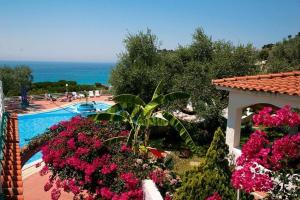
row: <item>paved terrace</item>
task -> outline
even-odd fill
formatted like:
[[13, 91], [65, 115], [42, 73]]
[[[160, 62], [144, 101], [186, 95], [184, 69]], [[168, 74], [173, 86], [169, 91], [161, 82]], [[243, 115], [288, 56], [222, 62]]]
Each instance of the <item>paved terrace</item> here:
[[[66, 106], [75, 103], [81, 102], [85, 102], [85, 98], [80, 98], [73, 100], [70, 102], [63, 102], [59, 100], [55, 101], [47, 100], [32, 100], [30, 101], [30, 105], [26, 109], [22, 109], [21, 106], [21, 102], [19, 101], [12, 101], [5, 104], [5, 110], [12, 113], [23, 113], [21, 114], [30, 113], [41, 112], [51, 110], [57, 108]], [[104, 95], [106, 96], [94, 97], [90, 97], [88, 98], [89, 102], [93, 101], [100, 102], [98, 101], [103, 102], [109, 104], [113, 104], [115, 103], [111, 100], [112, 96], [110, 95]]]

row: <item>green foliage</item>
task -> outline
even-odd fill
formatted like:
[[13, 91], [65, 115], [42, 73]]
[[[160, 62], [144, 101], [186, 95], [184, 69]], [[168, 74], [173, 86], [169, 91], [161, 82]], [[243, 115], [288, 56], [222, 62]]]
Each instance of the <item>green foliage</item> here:
[[[130, 133], [127, 139], [127, 144], [138, 148], [139, 142], [138, 144], [139, 139], [143, 139], [144, 145], [147, 146], [150, 135], [150, 127], [165, 126], [171, 126], [178, 132], [180, 136], [186, 144], [188, 146], [195, 152], [197, 148], [188, 132], [179, 120], [174, 116], [172, 114], [165, 111], [158, 111], [158, 107], [160, 107], [165, 104], [179, 99], [185, 99], [190, 96], [186, 94], [181, 92], [175, 92], [164, 95], [160, 94], [161, 86], [161, 81], [156, 88], [151, 101], [147, 104], [139, 97], [134, 95], [126, 94], [115, 96], [113, 100], [117, 103], [106, 111], [106, 113], [100, 113], [95, 116], [95, 120], [101, 120], [122, 121], [127, 123], [130, 125], [131, 129]], [[162, 114], [163, 118], [158, 116]]]
[[160, 80], [168, 80], [163, 83], [162, 92], [169, 93], [175, 91], [182, 91], [191, 94], [191, 101], [196, 113], [206, 119], [217, 122], [215, 129], [222, 122], [221, 112], [227, 105], [228, 92], [217, 90], [211, 83], [212, 79], [221, 78], [231, 76], [249, 75], [257, 73], [259, 69], [255, 64], [256, 52], [252, 45], [242, 45], [234, 46], [232, 43], [224, 41], [214, 41], [204, 33], [203, 29], [196, 29], [191, 45], [181, 46], [174, 50], [160, 50], [157, 37], [148, 30], [146, 33], [140, 32], [135, 35], [128, 35], [124, 42], [125, 46], [125, 51], [120, 57], [115, 69], [113, 71], [110, 79], [115, 95], [126, 93], [137, 95], [141, 97], [144, 101], [151, 101], [150, 93], [154, 91], [155, 87]]
[[33, 78], [31, 69], [28, 66], [24, 65], [17, 65], [16, 67], [12, 67], [4, 65], [5, 66], [0, 66], [0, 80], [2, 81], [3, 85], [3, 91], [5, 96], [15, 96], [20, 95], [21, 91], [21, 88], [24, 87], [28, 90], [31, 86]]
[[293, 37], [291, 36], [287, 38], [289, 39], [284, 39], [280, 42], [279, 42], [274, 45], [269, 45], [268, 48], [264, 48], [261, 52], [260, 55], [264, 51], [268, 51], [268, 56], [266, 70], [268, 72], [283, 72], [295, 70], [299, 70], [300, 68], [300, 35], [298, 34]]
[[32, 94], [36, 94], [55, 93], [62, 93], [66, 92], [66, 84], [68, 84], [68, 91], [76, 91], [74, 92], [83, 91], [95, 90], [97, 89], [99, 90], [104, 89], [102, 90], [107, 89], [107, 87], [102, 85], [102, 84], [97, 83], [94, 85], [77, 84], [77, 82], [76, 81], [72, 81], [60, 80], [61, 81], [53, 82], [39, 82], [33, 83], [30, 92]]
[[113, 91], [115, 95], [127, 93], [134, 94], [140, 96], [143, 100], [148, 101], [151, 99], [151, 92], [153, 92], [158, 82], [155, 78], [156, 68], [159, 60], [158, 49], [158, 44], [156, 36], [152, 34], [148, 29], [146, 33], [140, 32], [135, 35], [130, 34], [126, 37], [124, 41], [126, 51], [119, 56], [119, 61], [116, 66], [112, 71], [110, 81], [113, 86]]
[[223, 199], [235, 199], [235, 192], [230, 184], [230, 180], [231, 174], [228, 163], [226, 157], [229, 151], [228, 147], [225, 143], [225, 136], [220, 128], [215, 132], [213, 140], [206, 154], [205, 160], [196, 168], [187, 172], [186, 173], [183, 178], [182, 186], [178, 190], [175, 195], [175, 199], [180, 200], [205, 200], [209, 196], [215, 192], [217, 192], [221, 195]]

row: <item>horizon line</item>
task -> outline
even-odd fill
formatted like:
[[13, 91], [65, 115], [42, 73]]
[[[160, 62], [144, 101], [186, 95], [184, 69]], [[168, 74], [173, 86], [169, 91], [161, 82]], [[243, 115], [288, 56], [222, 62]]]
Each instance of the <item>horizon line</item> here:
[[0, 59], [0, 62], [6, 62], [4, 61], [13, 62], [61, 62], [78, 63], [117, 63], [117, 61], [88, 61], [84, 60], [86, 61], [80, 60], [29, 60], [31, 59], [25, 60], [20, 60], [10, 59], [12, 60], [8, 59]]

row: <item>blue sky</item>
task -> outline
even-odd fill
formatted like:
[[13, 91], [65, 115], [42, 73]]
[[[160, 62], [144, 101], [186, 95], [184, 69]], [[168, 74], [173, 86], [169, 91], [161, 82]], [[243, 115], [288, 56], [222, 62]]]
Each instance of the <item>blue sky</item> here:
[[191, 42], [193, 32], [197, 27], [201, 27], [215, 40], [221, 39], [230, 40], [235, 44], [242, 43], [251, 43], [258, 48], [265, 44], [278, 41], [290, 34], [294, 35], [300, 31], [300, 0], [243, 0], [164, 0], [47, 0], [0, 0], [0, 60], [38, 60], [61, 61], [117, 61], [117, 55], [125, 50], [122, 42], [127, 33], [132, 33], [149, 28], [156, 34], [161, 42], [161, 48], [174, 49], [180, 44], [185, 46]]

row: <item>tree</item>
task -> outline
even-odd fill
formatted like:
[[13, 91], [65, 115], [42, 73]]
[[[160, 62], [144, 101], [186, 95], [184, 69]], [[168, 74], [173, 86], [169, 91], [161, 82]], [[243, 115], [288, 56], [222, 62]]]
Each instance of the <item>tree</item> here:
[[213, 140], [207, 152], [205, 160], [200, 166], [193, 170], [186, 172], [183, 179], [182, 185], [176, 193], [175, 198], [177, 200], [192, 200], [205, 199], [210, 196], [216, 192], [220, 194], [223, 199], [235, 199], [235, 192], [230, 185], [230, 180], [231, 174], [226, 157], [229, 151], [228, 147], [225, 143], [225, 138], [223, 133], [220, 128], [215, 132]]
[[[211, 83], [212, 79], [236, 76], [251, 75], [259, 72], [259, 67], [255, 65], [257, 52], [252, 45], [234, 45], [230, 42], [222, 41], [213, 41], [210, 36], [206, 35], [203, 29], [199, 28], [194, 33], [191, 45], [181, 46], [173, 50], [160, 50], [156, 36], [152, 34], [148, 29], [146, 33], [140, 32], [135, 35], [128, 35], [124, 42], [126, 50], [120, 57], [119, 61], [112, 73], [110, 81], [114, 89], [115, 95], [126, 93], [140, 96], [145, 101], [150, 101], [152, 92], [157, 84], [161, 80], [168, 80], [163, 83], [163, 88], [164, 92], [168, 93], [180, 90], [191, 95], [191, 100], [193, 107], [197, 114], [203, 118], [215, 123], [214, 131], [224, 121], [222, 117], [222, 111], [227, 105], [228, 93], [223, 91], [218, 91]], [[181, 103], [181, 107], [186, 106]]]
[[[147, 146], [150, 134], [150, 127], [155, 126], [167, 126], [169, 125], [175, 128], [184, 141], [194, 152], [197, 148], [188, 132], [179, 120], [174, 116], [170, 113], [166, 111], [161, 111], [157, 109], [166, 103], [181, 99], [185, 99], [189, 97], [189, 95], [185, 93], [179, 92], [175, 92], [164, 95], [160, 94], [161, 88], [161, 83], [159, 83], [152, 97], [151, 101], [147, 104], [138, 96], [128, 94], [118, 95], [113, 100], [117, 103], [106, 111], [106, 113], [100, 113], [95, 116], [95, 120], [102, 120], [123, 121], [129, 124], [131, 128], [130, 133], [128, 137], [124, 137], [112, 138], [106, 142], [113, 142], [127, 138], [127, 145], [134, 146], [137, 150], [139, 143], [138, 144], [139, 138], [142, 138], [145, 146]], [[162, 117], [158, 116], [162, 114]]]
[[15, 67], [12, 67], [4, 65], [5, 66], [0, 67], [0, 79], [3, 83], [4, 95], [7, 96], [15, 96], [20, 95], [21, 89], [23, 86], [27, 89], [29, 89], [32, 83], [33, 78], [31, 69], [28, 66], [24, 65], [19, 65]]
[[267, 72], [283, 72], [295, 70], [299, 70], [300, 68], [300, 37], [296, 35], [297, 36], [293, 37], [291, 35], [286, 39], [282, 40], [282, 41], [275, 44], [275, 45], [269, 46], [266, 48], [268, 51], [268, 55], [269, 53], [266, 69]]
[[134, 94], [140, 96], [143, 100], [148, 101], [151, 99], [151, 91], [154, 91], [155, 87], [158, 82], [155, 78], [156, 70], [159, 61], [158, 50], [158, 44], [157, 37], [148, 29], [146, 33], [140, 32], [136, 35], [130, 34], [126, 37], [124, 41], [125, 47], [125, 52], [119, 56], [119, 61], [116, 66], [112, 71], [110, 79], [110, 82], [113, 86], [113, 91], [115, 95], [127, 93]]

